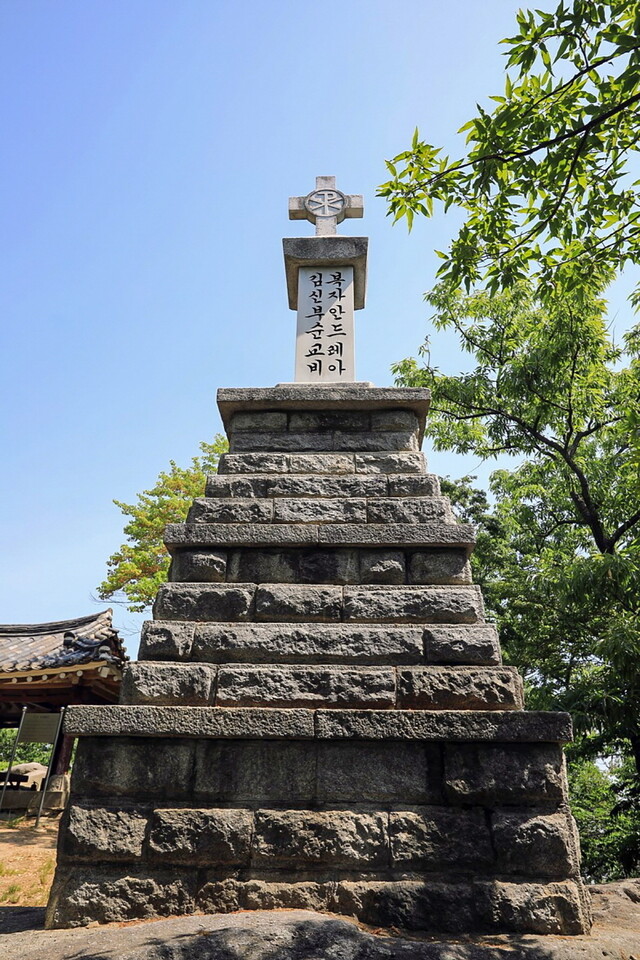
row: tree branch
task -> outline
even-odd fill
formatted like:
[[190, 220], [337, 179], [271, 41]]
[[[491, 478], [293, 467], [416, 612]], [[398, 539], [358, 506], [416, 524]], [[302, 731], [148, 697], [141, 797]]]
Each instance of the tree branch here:
[[[603, 65], [615, 59], [619, 56], [623, 56], [633, 51], [640, 49], [640, 45], [635, 45], [628, 50], [616, 52], [607, 57], [603, 57], [586, 65], [569, 79], [553, 90], [534, 101], [528, 111], [523, 115], [526, 116], [534, 109], [548, 99], [557, 96], [572, 85], [582, 77]], [[583, 50], [583, 56], [586, 61], [585, 53]]]
[[616, 544], [626, 532], [627, 532], [640, 521], [640, 509], [638, 511], [621, 524], [609, 539], [612, 546]]
[[[554, 137], [541, 141], [534, 146], [521, 151], [502, 151], [481, 155], [463, 163], [455, 164], [427, 179], [426, 184], [431, 186], [451, 173], [463, 170], [489, 160], [500, 160], [504, 161], [529, 157], [540, 151], [581, 135], [587, 134], [607, 120], [631, 106], [640, 101], [640, 94], [636, 94], [616, 104], [594, 117], [586, 123]], [[406, 192], [411, 193], [411, 187]]]

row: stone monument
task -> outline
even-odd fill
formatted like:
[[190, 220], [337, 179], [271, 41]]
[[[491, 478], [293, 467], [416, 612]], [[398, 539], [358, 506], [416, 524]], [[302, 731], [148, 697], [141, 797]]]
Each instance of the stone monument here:
[[362, 199], [337, 192], [333, 178], [319, 178], [314, 192], [290, 203], [290, 216], [315, 221], [318, 236], [283, 241], [290, 308], [298, 310], [296, 382], [265, 389], [221, 389], [217, 399], [231, 447], [183, 524], [168, 526], [165, 541], [172, 555], [170, 579], [158, 592], [152, 620], [144, 625], [139, 660], [126, 668], [120, 705], [69, 707], [65, 732], [80, 738], [46, 922], [52, 927], [191, 913], [300, 907], [349, 916], [377, 926], [441, 932], [579, 934], [590, 929], [588, 901], [580, 879], [578, 839], [568, 806], [562, 744], [572, 737], [567, 714], [524, 712], [522, 681], [514, 667], [503, 666], [495, 627], [485, 619], [480, 589], [472, 583], [469, 562], [475, 531], [456, 520], [420, 450], [429, 399], [428, 391], [354, 383], [353, 310], [364, 306], [367, 240], [334, 235], [341, 218], [362, 214]]
[[336, 236], [336, 225], [348, 217], [362, 217], [364, 212], [362, 196], [346, 195], [336, 189], [334, 177], [317, 177], [315, 190], [306, 197], [291, 197], [289, 203], [290, 219], [307, 219], [316, 224], [316, 238], [285, 239], [283, 243], [288, 290], [289, 306], [297, 311], [295, 381], [303, 383], [354, 382], [355, 376], [354, 309], [362, 309], [365, 304], [367, 239]]

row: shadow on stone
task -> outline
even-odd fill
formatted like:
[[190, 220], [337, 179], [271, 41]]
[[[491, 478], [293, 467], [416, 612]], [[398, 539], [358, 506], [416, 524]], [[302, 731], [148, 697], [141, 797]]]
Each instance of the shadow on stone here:
[[[126, 960], [250, 960], [352, 960], [570, 960], [574, 955], [564, 939], [565, 948], [556, 943], [555, 949], [541, 946], [537, 938], [517, 936], [453, 939], [405, 939], [400, 933], [396, 936], [366, 932], [348, 921], [325, 917], [293, 922], [275, 912], [267, 916], [237, 914], [226, 925], [207, 930], [207, 918], [203, 918], [202, 932], [188, 932], [171, 935], [167, 938], [152, 936], [139, 943], [134, 951], [126, 953]], [[65, 955], [65, 960], [114, 960], [122, 954], [115, 947], [115, 952], [80, 951]]]
[[45, 907], [30, 907], [0, 906], [0, 935], [11, 934], [44, 929]]

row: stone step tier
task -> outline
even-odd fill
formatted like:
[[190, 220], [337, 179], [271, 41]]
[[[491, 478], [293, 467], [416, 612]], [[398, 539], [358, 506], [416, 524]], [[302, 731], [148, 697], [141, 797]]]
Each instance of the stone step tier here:
[[423, 624], [398, 625], [327, 623], [196, 623], [192, 621], [172, 621], [154, 620], [143, 623], [139, 657], [141, 661], [189, 661], [206, 663], [377, 664], [424, 664], [492, 666], [502, 663], [497, 631], [492, 624], [427, 625]]
[[520, 677], [514, 667], [373, 666], [300, 664], [243, 664], [229, 663], [218, 666], [204, 663], [177, 664], [169, 662], [138, 663], [126, 667], [121, 696], [128, 704], [205, 705], [224, 707], [327, 707], [444, 710], [518, 710], [523, 708], [523, 689]]
[[370, 924], [442, 932], [582, 933], [589, 927], [589, 912], [579, 874], [579, 847], [568, 805], [561, 744], [572, 738], [568, 715], [524, 711], [522, 681], [514, 667], [503, 665], [496, 630], [485, 618], [481, 591], [472, 582], [470, 563], [475, 531], [458, 522], [420, 452], [428, 403], [428, 391], [355, 385], [219, 391], [219, 405], [231, 446], [183, 523], [168, 526], [165, 540], [172, 557], [169, 582], [159, 588], [152, 619], [143, 626], [139, 660], [126, 668], [119, 706], [69, 708], [65, 731], [80, 739], [47, 923], [58, 926], [207, 911], [298, 907], [346, 914]]
[[339, 912], [372, 924], [441, 931], [580, 933], [588, 920], [586, 900], [579, 878], [579, 851], [574, 825], [568, 809], [561, 743], [572, 736], [567, 715], [514, 712], [255, 709], [123, 706], [68, 709], [67, 732], [82, 738], [74, 771], [73, 796], [61, 829], [60, 859], [48, 915], [50, 926], [71, 925], [193, 912], [286, 907]]

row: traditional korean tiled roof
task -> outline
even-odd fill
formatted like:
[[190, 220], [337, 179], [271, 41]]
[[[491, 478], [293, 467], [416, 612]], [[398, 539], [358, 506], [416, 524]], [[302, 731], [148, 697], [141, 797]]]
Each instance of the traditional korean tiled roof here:
[[121, 666], [126, 658], [123, 644], [112, 624], [112, 608], [96, 614], [71, 620], [39, 624], [11, 625], [0, 625], [0, 673], [13, 673], [101, 661]]

